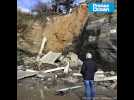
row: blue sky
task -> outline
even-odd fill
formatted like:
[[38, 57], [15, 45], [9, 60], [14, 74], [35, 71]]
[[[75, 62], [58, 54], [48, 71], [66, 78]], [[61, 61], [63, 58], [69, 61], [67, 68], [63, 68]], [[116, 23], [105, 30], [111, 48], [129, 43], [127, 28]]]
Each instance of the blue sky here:
[[[34, 8], [37, 3], [38, 5], [38, 2], [42, 2], [47, 4], [47, 6], [51, 6], [51, 1], [53, 0], [17, 0], [17, 8], [18, 8], [25, 12], [30, 12], [32, 8]], [[84, 0], [74, 0], [75, 5], [76, 4], [79, 4], [81, 2], [86, 1]]]
[[34, 9], [34, 7], [39, 1], [45, 3], [51, 3], [51, 0], [17, 0], [17, 8], [19, 8], [23, 11], [26, 12], [30, 12], [33, 7]]

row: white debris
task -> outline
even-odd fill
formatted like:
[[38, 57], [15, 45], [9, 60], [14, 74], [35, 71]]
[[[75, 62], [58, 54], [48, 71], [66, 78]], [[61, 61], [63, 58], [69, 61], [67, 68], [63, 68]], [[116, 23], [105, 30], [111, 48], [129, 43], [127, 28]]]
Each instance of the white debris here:
[[70, 87], [57, 90], [56, 92], [63, 91], [65, 91], [75, 89], [83, 87], [81, 86], [73, 86], [75, 87]]
[[59, 67], [57, 68], [51, 69], [43, 71], [41, 72], [46, 73], [47, 73], [55, 71], [62, 70], [66, 68], [64, 67]]
[[69, 52], [69, 53], [66, 58], [63, 59], [64, 61], [68, 61], [70, 65], [70, 67], [72, 67], [82, 65], [83, 62], [78, 58], [78, 55], [72, 52]]
[[64, 69], [64, 73], [67, 74], [69, 71], [69, 62], [66, 62], [67, 64]]
[[50, 21], [50, 18], [49, 17], [45, 18], [48, 20], [46, 21]]
[[[104, 76], [102, 72], [97, 72], [99, 73], [95, 74], [95, 76], [94, 80], [97, 81], [104, 81], [113, 80], [117, 80], [117, 76], [112, 76], [108, 77]], [[80, 76], [81, 78], [82, 74], [78, 73], [73, 73], [73, 76]]]
[[23, 65], [19, 65], [21, 66], [17, 66], [17, 70], [24, 70], [24, 69]]
[[61, 53], [57, 53], [50, 51], [39, 60], [43, 63], [54, 64], [55, 64], [55, 62], [61, 55]]
[[100, 77], [100, 78], [105, 76], [104, 73], [104, 71], [100, 70], [101, 71], [97, 71], [95, 74], [95, 77]]
[[41, 55], [44, 48], [45, 43], [47, 42], [47, 38], [45, 36], [42, 41], [40, 49], [36, 60], [39, 61], [40, 55]]
[[19, 70], [18, 72], [17, 70], [17, 80], [28, 77], [36, 75], [38, 72], [33, 72], [23, 71]]
[[91, 22], [91, 24], [99, 23], [103, 23], [106, 19], [107, 18], [102, 18]]
[[113, 30], [110, 30], [111, 35], [112, 34], [116, 33], [116, 29], [111, 29]]

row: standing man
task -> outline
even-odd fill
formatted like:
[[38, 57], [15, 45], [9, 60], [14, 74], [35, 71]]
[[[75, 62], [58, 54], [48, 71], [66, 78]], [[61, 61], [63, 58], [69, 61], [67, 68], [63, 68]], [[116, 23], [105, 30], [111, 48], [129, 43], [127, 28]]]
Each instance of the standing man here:
[[86, 55], [86, 59], [83, 63], [81, 70], [81, 74], [82, 74], [84, 80], [85, 92], [85, 100], [95, 100], [95, 96], [96, 92], [95, 94], [94, 80], [94, 75], [97, 70], [96, 66], [95, 61], [92, 60], [92, 54], [91, 53], [87, 53]]

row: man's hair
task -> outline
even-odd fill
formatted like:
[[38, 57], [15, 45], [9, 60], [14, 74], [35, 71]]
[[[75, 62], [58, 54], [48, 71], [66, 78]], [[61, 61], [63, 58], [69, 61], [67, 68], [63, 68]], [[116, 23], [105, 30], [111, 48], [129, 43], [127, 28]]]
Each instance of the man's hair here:
[[92, 54], [91, 53], [87, 53], [86, 55], [86, 59], [90, 58], [91, 59], [92, 58]]

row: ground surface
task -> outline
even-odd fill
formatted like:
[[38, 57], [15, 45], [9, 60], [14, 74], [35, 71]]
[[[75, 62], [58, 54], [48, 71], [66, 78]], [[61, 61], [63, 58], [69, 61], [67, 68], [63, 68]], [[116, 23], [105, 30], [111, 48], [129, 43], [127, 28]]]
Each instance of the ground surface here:
[[[70, 83], [70, 85], [63, 82], [64, 83], [60, 83], [56, 84], [55, 82], [51, 82], [48, 84], [47, 82], [47, 88], [45, 82], [37, 80], [33, 78], [24, 78], [26, 79], [19, 80], [17, 86], [17, 100], [82, 100], [83, 96], [84, 96], [83, 93], [83, 88], [81, 88], [69, 91], [64, 93], [64, 96], [63, 94], [59, 95], [56, 95], [55, 89], [59, 89], [63, 87], [68, 87], [72, 85]], [[117, 92], [116, 90], [112, 90], [105, 87], [100, 86], [96, 86], [96, 91], [97, 93], [96, 100], [115, 100], [111, 98], [113, 98], [117, 96]], [[74, 85], [73, 83], [72, 86]]]

